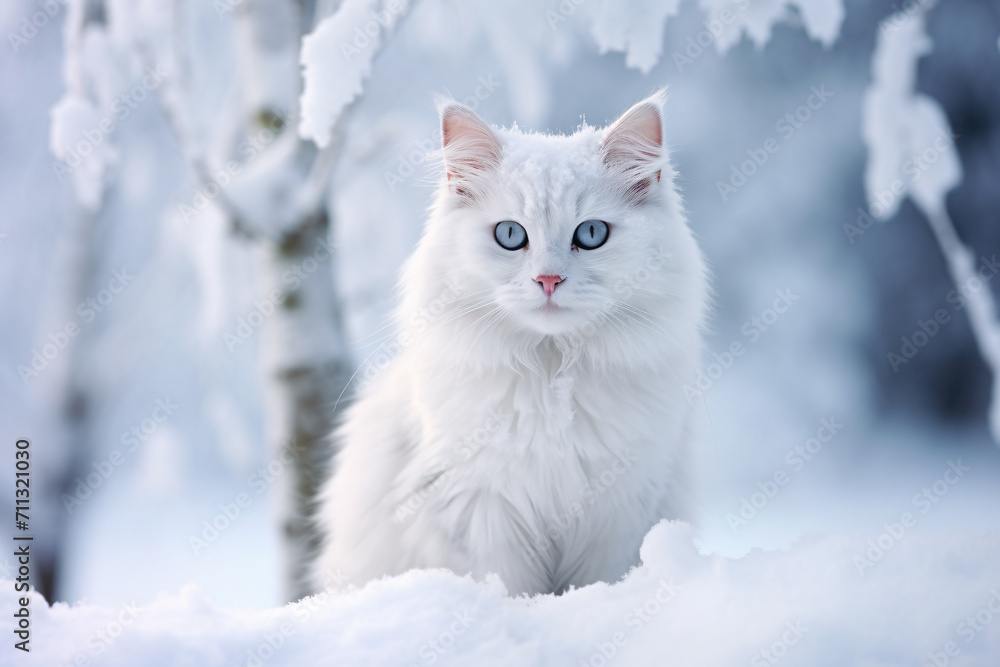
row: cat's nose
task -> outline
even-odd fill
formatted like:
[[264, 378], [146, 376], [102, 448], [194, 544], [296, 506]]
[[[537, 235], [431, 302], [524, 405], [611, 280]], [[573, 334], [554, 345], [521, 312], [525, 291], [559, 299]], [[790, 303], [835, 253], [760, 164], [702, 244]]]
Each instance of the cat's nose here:
[[547, 297], [550, 296], [554, 293], [556, 286], [564, 280], [563, 278], [557, 275], [540, 275], [534, 279], [543, 289]]

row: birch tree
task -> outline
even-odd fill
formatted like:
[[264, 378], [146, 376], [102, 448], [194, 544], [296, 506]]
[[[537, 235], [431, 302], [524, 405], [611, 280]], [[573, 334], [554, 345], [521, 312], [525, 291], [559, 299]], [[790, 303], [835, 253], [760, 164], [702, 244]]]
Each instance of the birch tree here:
[[56, 240], [59, 269], [52, 321], [73, 323], [77, 333], [67, 334], [58, 355], [40, 368], [34, 361], [21, 369], [21, 379], [57, 419], [47, 435], [52, 439], [34, 447], [39, 493], [33, 494], [35, 508], [35, 587], [50, 601], [59, 591], [59, 574], [63, 564], [68, 510], [63, 501], [76, 479], [86, 477], [93, 448], [91, 441], [91, 417], [94, 398], [88, 382], [90, 351], [96, 333], [90, 328], [80, 327], [74, 306], [95, 292], [104, 259], [102, 255], [101, 232], [110, 222], [100, 209], [106, 191], [115, 185], [105, 177], [105, 169], [114, 156], [111, 147], [98, 141], [85, 162], [75, 150], [80, 149], [76, 140], [81, 131], [99, 127], [119, 89], [97, 73], [95, 63], [103, 54], [106, 13], [103, 0], [85, 0], [68, 5], [64, 29], [65, 57], [64, 78], [67, 91], [53, 110], [49, 145], [56, 159], [52, 164], [55, 178], [70, 183], [75, 202], [67, 221], [66, 231]]
[[[299, 136], [298, 100], [303, 88], [299, 60], [302, 39], [327, 16], [339, 17], [340, 23], [364, 26], [374, 16], [388, 17], [377, 23], [378, 36], [359, 58], [342, 57], [349, 68], [365, 63], [366, 70], [355, 79], [358, 85], [366, 77], [377, 48], [406, 6], [393, 0], [391, 12], [374, 2], [339, 2], [335, 0], [216, 0], [212, 5], [219, 22], [231, 22], [232, 52], [221, 59], [200, 54], [196, 33], [199, 8], [184, 0], [161, 3], [134, 3], [75, 0], [70, 7], [70, 29], [66, 31], [68, 93], [54, 113], [53, 135], [56, 154], [65, 148], [58, 137], [71, 137], [98, 114], [100, 83], [125, 61], [136, 59], [144, 70], [170, 72], [154, 90], [180, 150], [195, 179], [198, 197], [179, 207], [179, 217], [192, 224], [206, 206], [224, 213], [234, 242], [253, 244], [258, 255], [261, 299], [264, 390], [270, 460], [283, 461], [285, 471], [275, 481], [274, 494], [283, 550], [285, 593], [290, 600], [304, 595], [302, 574], [317, 539], [310, 527], [310, 503], [331, 454], [324, 445], [333, 425], [333, 410], [353, 371], [345, 341], [335, 278], [336, 251], [331, 244], [330, 173], [339, 152], [342, 113], [361, 89], [350, 92], [321, 144]], [[114, 161], [114, 149], [109, 139], [72, 174], [76, 198], [86, 212], [79, 224], [101, 214], [102, 190], [109, 185], [108, 164]], [[200, 87], [207, 79], [199, 74], [209, 67], [228, 68], [237, 92], [235, 101], [220, 108], [207, 108]], [[83, 43], [94, 43], [104, 31], [127, 36], [129, 49], [105, 49], [105, 59], [97, 61]]]
[[[212, 201], [227, 215], [234, 240], [258, 245], [260, 295], [276, 295], [263, 334], [267, 438], [271, 458], [288, 462], [284, 473], [277, 479], [274, 495], [283, 551], [285, 592], [290, 600], [302, 596], [302, 571], [316, 542], [309, 523], [310, 504], [329, 453], [323, 445], [333, 425], [332, 407], [351, 374], [333, 272], [334, 250], [329, 243], [332, 220], [327, 205], [329, 174], [339, 146], [334, 139], [323, 150], [297, 136], [297, 99], [301, 88], [297, 54], [303, 36], [331, 3], [251, 0], [239, 3], [214, 3], [221, 18], [233, 20], [240, 101], [225, 117], [209, 118], [199, 109], [194, 88], [194, 57], [183, 2], [174, 2], [172, 47], [178, 72], [173, 85], [164, 87], [160, 99], [178, 142], [204, 193], [216, 193]], [[226, 169], [247, 137], [261, 144], [258, 154], [237, 173]]]

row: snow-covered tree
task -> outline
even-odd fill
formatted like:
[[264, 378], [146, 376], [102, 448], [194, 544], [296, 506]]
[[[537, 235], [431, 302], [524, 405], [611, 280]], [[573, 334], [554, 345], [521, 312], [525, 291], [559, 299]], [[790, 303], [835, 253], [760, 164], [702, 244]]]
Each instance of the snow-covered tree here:
[[[335, 129], [322, 147], [298, 137], [300, 80], [299, 51], [302, 39], [327, 13], [369, 10], [369, 4], [325, 2], [216, 1], [213, 5], [216, 20], [231, 23], [231, 52], [199, 43], [196, 34], [205, 14], [186, 1], [135, 3], [80, 0], [70, 6], [79, 28], [66, 31], [69, 90], [54, 112], [53, 145], [58, 159], [69, 156], [80, 132], [98, 124], [102, 114], [111, 113], [121, 85], [154, 72], [159, 79], [147, 86], [159, 102], [177, 143], [195, 179], [194, 197], [177, 208], [182, 224], [204, 224], [206, 212], [221, 211], [228, 223], [234, 243], [254, 243], [259, 259], [260, 289], [256, 317], [266, 321], [263, 369], [271, 456], [293, 460], [292, 473], [280, 476], [278, 518], [284, 538], [288, 597], [300, 596], [300, 574], [314, 542], [309, 524], [309, 504], [329, 454], [323, 443], [332, 426], [333, 409], [351, 374], [334, 276], [336, 252], [330, 242], [333, 217], [328, 206], [330, 173], [341, 146]], [[72, 168], [73, 187], [85, 217], [100, 215], [104, 189], [108, 187], [115, 150], [111, 139], [101, 140], [91, 154], [73, 157], [81, 166]], [[219, 108], [199, 92], [213, 77], [202, 72], [206, 62], [225, 69], [235, 88]], [[226, 333], [230, 351], [243, 342], [240, 331]], [[223, 263], [221, 255], [208, 260]]]

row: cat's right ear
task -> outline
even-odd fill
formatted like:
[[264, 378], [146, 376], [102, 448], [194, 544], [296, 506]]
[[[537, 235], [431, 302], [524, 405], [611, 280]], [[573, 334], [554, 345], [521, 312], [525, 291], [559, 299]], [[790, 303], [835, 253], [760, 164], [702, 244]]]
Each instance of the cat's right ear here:
[[464, 105], [451, 101], [441, 103], [440, 109], [443, 159], [449, 186], [456, 195], [474, 197], [477, 183], [499, 168], [502, 157], [502, 147], [499, 139], [490, 127], [485, 123], [470, 109]]
[[663, 108], [666, 98], [665, 90], [661, 90], [630, 108], [618, 120], [605, 130], [601, 148], [602, 159], [609, 168], [626, 186], [625, 194], [628, 201], [641, 204], [654, 190], [654, 184], [661, 180], [662, 169], [670, 167], [666, 162], [666, 154], [663, 144]]

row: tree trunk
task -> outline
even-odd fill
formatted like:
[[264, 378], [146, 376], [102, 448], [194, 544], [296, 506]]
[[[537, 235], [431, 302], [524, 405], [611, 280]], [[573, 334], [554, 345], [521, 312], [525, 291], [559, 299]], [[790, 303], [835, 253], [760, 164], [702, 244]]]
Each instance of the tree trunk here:
[[[326, 206], [330, 174], [340, 143], [336, 140], [322, 150], [297, 136], [298, 115], [287, 113], [297, 108], [301, 84], [298, 56], [302, 35], [340, 4], [335, 0], [284, 0], [247, 0], [234, 11], [238, 72], [243, 91], [243, 105], [229, 127], [244, 128], [246, 137], [268, 126], [279, 136], [214, 200], [231, 219], [234, 237], [248, 238], [260, 247], [261, 307], [269, 312], [263, 334], [263, 371], [269, 464], [281, 467], [271, 492], [280, 532], [286, 598], [293, 601], [308, 593], [304, 574], [319, 540], [311, 524], [311, 508], [330, 453], [325, 443], [333, 425], [333, 408], [350, 378], [350, 364], [335, 281], [335, 260], [329, 239], [331, 222]], [[216, 156], [206, 154], [195, 130], [190, 83], [179, 77], [181, 90], [160, 96], [176, 136], [196, 176], [208, 187], [214, 169], [234, 158], [235, 144]], [[182, 35], [174, 43], [183, 49], [190, 41]], [[178, 53], [178, 62], [189, 62], [188, 53]]]
[[282, 542], [285, 591], [290, 601], [311, 593], [304, 575], [318, 544], [318, 536], [311, 523], [314, 500], [331, 454], [328, 437], [333, 426], [333, 407], [352, 375], [334, 277], [335, 258], [329, 241], [330, 225], [328, 213], [322, 208], [279, 243], [268, 243], [264, 251], [263, 268], [268, 295], [279, 294], [278, 303], [265, 331], [265, 371], [267, 375], [268, 433], [272, 461], [277, 461], [281, 468], [273, 494]]

